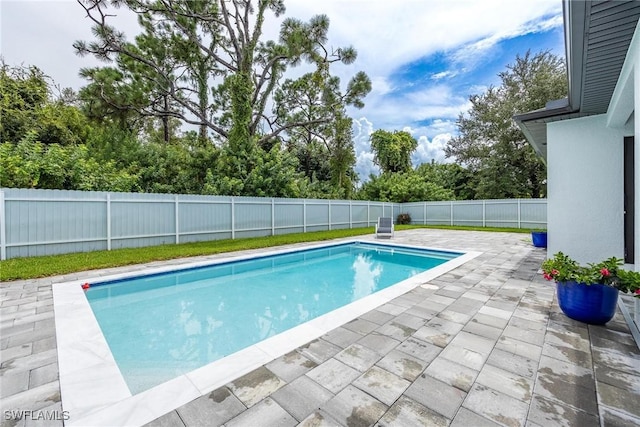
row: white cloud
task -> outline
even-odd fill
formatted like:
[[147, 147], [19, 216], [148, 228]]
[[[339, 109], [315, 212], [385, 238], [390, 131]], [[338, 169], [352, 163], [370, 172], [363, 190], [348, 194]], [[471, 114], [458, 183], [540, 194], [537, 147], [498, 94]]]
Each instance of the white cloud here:
[[446, 120], [436, 119], [428, 128], [427, 135], [434, 133], [439, 134], [437, 135], [444, 134], [451, 134], [455, 133], [457, 129], [456, 120]]
[[370, 174], [378, 175], [380, 171], [379, 167], [373, 163], [374, 156], [371, 148], [369, 139], [374, 130], [373, 127], [373, 123], [365, 117], [361, 117], [361, 118], [353, 120], [353, 134], [354, 146], [356, 157], [356, 163], [355, 170], [359, 177], [361, 182], [363, 182], [367, 180]]
[[[286, 0], [287, 15], [307, 19], [316, 14], [326, 14], [330, 19], [329, 39], [332, 47], [352, 45], [358, 50], [358, 58], [353, 65], [333, 67], [336, 74], [343, 80], [343, 85], [357, 70], [364, 70], [372, 80], [373, 90], [365, 99], [365, 108], [361, 110], [349, 109], [351, 116], [364, 115], [376, 124], [377, 128], [396, 130], [412, 123], [436, 119], [452, 120], [469, 108], [468, 96], [472, 93], [482, 93], [492, 82], [469, 82], [473, 87], [471, 93], [454, 92], [448, 84], [455, 77], [469, 74], [495, 55], [501, 54], [497, 44], [511, 38], [562, 26], [561, 0], [428, 0], [404, 0], [400, 3], [381, 0], [324, 0], [320, 3], [306, 0]], [[425, 76], [428, 82], [411, 82], [400, 88], [392, 79], [392, 74], [404, 65], [429, 56], [435, 53], [444, 53], [450, 68]]]
[[458, 71], [454, 71], [448, 70], [449, 71], [445, 71], [437, 73], [432, 74], [431, 77], [432, 80], [438, 80], [446, 78], [450, 78], [454, 77], [458, 75]]
[[362, 152], [357, 155], [356, 161], [355, 170], [359, 177], [361, 183], [366, 182], [371, 174], [376, 175], [380, 175], [380, 168], [373, 163], [374, 154], [371, 152]]
[[[452, 51], [461, 46], [487, 39], [493, 40], [497, 34], [500, 39], [561, 24], [561, 10], [562, 4], [560, 0], [428, 0], [404, 0], [400, 2], [391, 2], [384, 0], [326, 0], [313, 2], [306, 0], [286, 0], [287, 16], [296, 16], [306, 20], [316, 14], [326, 14], [331, 20], [329, 39], [334, 46], [353, 45], [360, 53], [355, 67], [364, 69], [373, 76], [384, 76], [399, 65], [428, 55], [438, 51]], [[549, 15], [555, 15], [555, 20], [549, 21]]]
[[444, 148], [448, 142], [453, 136], [449, 133], [436, 135], [431, 141], [425, 136], [420, 136], [418, 139], [418, 147], [411, 157], [413, 166], [415, 167], [423, 163], [428, 163], [433, 160], [437, 163], [451, 162], [453, 160], [445, 158]]
[[[460, 113], [468, 110], [471, 105], [466, 94], [455, 94], [448, 86], [438, 85], [439, 86], [424, 89], [392, 97], [371, 95], [365, 100], [367, 107], [365, 111], [349, 110], [350, 115], [363, 114], [376, 125], [376, 129], [399, 130], [414, 123], [432, 120], [449, 121], [457, 119]], [[430, 138], [435, 134], [429, 133]]]
[[522, 22], [518, 25], [514, 27], [504, 27], [493, 33], [476, 41], [465, 44], [449, 53], [449, 58], [456, 68], [472, 69], [477, 67], [487, 60], [487, 57], [491, 55], [491, 50], [495, 48], [497, 44], [504, 40], [533, 33], [543, 32], [562, 25], [562, 15], [555, 15], [553, 16], [545, 17], [540, 20], [533, 20]]

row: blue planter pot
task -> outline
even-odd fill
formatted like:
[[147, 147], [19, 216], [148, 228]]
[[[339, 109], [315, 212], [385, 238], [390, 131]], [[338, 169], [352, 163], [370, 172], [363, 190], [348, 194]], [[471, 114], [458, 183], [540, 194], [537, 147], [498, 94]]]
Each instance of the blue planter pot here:
[[535, 247], [546, 248], [547, 246], [547, 232], [538, 232], [532, 231], [531, 233], [533, 244]]
[[569, 317], [575, 320], [590, 324], [604, 324], [611, 320], [615, 314], [619, 292], [618, 289], [600, 284], [595, 284], [587, 285], [583, 283], [571, 282], [559, 282], [557, 285], [557, 296], [559, 305], [562, 311]]

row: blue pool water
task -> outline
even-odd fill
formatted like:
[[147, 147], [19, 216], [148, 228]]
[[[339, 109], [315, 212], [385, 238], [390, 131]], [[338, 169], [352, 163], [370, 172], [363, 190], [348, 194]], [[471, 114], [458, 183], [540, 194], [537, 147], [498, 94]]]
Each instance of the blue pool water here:
[[114, 357], [132, 393], [137, 393], [195, 369], [415, 275], [457, 257], [460, 253], [420, 250], [384, 245], [357, 242], [257, 258], [91, 285], [86, 295]]

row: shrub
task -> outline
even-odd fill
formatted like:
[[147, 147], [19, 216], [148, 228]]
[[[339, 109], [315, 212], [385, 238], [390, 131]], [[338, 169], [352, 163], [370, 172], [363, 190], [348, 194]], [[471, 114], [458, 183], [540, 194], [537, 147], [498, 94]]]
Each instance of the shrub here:
[[410, 224], [411, 222], [411, 218], [410, 214], [406, 213], [402, 213], [397, 216], [396, 224]]

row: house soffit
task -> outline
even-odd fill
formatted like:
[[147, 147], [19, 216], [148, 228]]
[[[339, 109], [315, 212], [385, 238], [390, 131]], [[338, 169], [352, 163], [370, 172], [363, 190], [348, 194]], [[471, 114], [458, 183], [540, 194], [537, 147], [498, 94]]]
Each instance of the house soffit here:
[[567, 68], [569, 85], [569, 95], [567, 99], [549, 102], [544, 109], [516, 115], [514, 119], [536, 151], [546, 159], [546, 124], [550, 122], [596, 114], [606, 113], [620, 75], [633, 36], [640, 18], [640, 0], [625, 1], [617, 0], [599, 1], [563, 0]]

